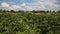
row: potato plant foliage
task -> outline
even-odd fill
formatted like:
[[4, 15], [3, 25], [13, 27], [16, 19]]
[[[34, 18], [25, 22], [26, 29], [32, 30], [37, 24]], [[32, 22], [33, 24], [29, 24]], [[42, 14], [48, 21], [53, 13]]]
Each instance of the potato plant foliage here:
[[58, 13], [53, 12], [55, 13], [48, 13], [50, 12], [46, 13], [39, 13], [27, 12], [21, 13], [23, 12], [19, 13], [21, 12], [16, 13], [18, 12], [13, 13], [15, 12], [0, 12], [0, 34], [60, 34], [60, 14]]

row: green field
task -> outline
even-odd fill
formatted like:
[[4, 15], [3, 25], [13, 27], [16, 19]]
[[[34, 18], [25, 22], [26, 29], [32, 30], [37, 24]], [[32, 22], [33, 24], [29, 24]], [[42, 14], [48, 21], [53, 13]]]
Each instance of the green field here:
[[23, 13], [17, 12], [19, 13], [15, 12], [16, 13], [12, 12], [0, 12], [0, 34], [60, 34], [60, 13], [54, 13], [56, 12], [52, 13], [34, 13], [30, 12], [32, 13], [28, 12]]

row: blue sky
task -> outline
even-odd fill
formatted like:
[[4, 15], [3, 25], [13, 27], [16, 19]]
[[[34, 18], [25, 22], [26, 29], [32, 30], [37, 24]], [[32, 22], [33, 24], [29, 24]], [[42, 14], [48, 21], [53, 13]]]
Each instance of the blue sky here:
[[0, 9], [13, 10], [60, 10], [60, 0], [0, 0]]

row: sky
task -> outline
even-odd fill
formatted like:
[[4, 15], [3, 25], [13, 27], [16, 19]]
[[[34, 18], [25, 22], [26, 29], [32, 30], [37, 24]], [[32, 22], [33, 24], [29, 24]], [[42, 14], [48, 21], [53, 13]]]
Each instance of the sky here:
[[0, 9], [11, 10], [30, 10], [28, 11], [35, 10], [60, 10], [60, 0], [0, 0]]

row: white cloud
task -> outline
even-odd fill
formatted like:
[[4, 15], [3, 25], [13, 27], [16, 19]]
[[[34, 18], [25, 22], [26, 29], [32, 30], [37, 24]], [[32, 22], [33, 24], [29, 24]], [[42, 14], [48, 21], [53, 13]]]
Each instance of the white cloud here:
[[19, 10], [21, 7], [18, 5], [11, 5], [9, 8], [9, 10]]
[[15, 8], [22, 8], [18, 5], [13, 5], [10, 7]]
[[21, 6], [26, 6], [26, 3], [22, 3]]
[[1, 5], [3, 7], [9, 7], [9, 4], [5, 2], [2, 2]]
[[49, 10], [59, 10], [58, 6], [59, 8], [60, 6], [60, 5], [53, 3], [57, 1], [55, 0], [33, 0], [36, 2], [32, 3], [26, 3], [31, 6], [32, 6], [32, 8], [36, 10], [36, 9], [41, 10], [47, 10], [46, 7], [46, 6], [50, 6], [51, 9]]
[[[7, 2], [3, 2], [1, 4], [2, 7], [7, 7], [9, 10], [47, 10], [46, 6], [49, 6], [50, 8], [53, 8], [49, 10], [59, 10], [60, 9], [60, 5], [56, 4], [55, 3], [57, 0], [33, 0], [34, 2], [28, 3], [27, 1], [26, 3], [22, 3], [22, 4], [17, 5], [14, 3], [13, 2], [10, 2], [9, 4]], [[17, 0], [20, 1], [20, 0]], [[25, 0], [22, 0], [25, 1]], [[12, 3], [13, 3], [13, 4]], [[14, 5], [13, 5], [14, 4]]]
[[27, 10], [25, 9], [26, 5], [27, 4], [23, 3], [19, 5], [11, 5], [9, 9], [12, 10]]

